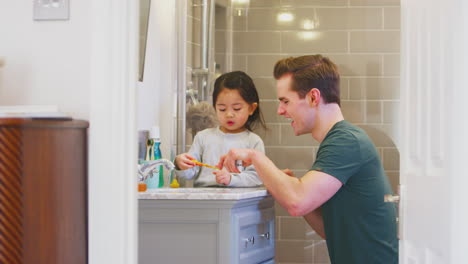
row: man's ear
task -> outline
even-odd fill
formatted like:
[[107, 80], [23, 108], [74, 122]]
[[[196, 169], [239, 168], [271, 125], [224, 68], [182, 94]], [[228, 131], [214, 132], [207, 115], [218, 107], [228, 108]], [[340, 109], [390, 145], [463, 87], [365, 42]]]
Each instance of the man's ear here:
[[316, 88], [312, 88], [306, 95], [307, 98], [306, 98], [309, 104], [316, 105], [320, 102], [321, 97], [320, 90], [319, 90]]

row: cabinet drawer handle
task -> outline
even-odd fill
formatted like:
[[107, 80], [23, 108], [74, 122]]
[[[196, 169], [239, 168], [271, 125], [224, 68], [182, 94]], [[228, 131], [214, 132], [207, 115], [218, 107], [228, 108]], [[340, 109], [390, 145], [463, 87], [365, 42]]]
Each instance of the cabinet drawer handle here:
[[251, 237], [244, 239], [245, 243], [245, 248], [247, 248], [249, 243], [251, 243], [253, 246], [255, 242], [255, 239], [253, 235], [252, 237]]
[[260, 237], [263, 237], [268, 240], [270, 239], [270, 233], [268, 232], [265, 233], [260, 235]]

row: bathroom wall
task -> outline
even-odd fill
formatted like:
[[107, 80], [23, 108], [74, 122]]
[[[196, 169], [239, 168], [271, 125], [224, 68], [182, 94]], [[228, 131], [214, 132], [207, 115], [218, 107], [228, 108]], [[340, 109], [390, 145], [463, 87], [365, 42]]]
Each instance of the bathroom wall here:
[[65, 112], [78, 119], [89, 119], [89, 93], [91, 50], [91, 1], [73, 1], [70, 11], [70, 19], [63, 21], [33, 21], [32, 1], [0, 1], [0, 56], [4, 61], [4, 65], [0, 69], [0, 105], [57, 105], [61, 111]]
[[[261, 96], [261, 107], [269, 127], [268, 131], [257, 131], [264, 139], [267, 154], [278, 167], [292, 169], [298, 177], [302, 176], [313, 163], [318, 145], [310, 135], [295, 137], [288, 121], [275, 113], [278, 105], [272, 72], [274, 63], [278, 60], [285, 57], [319, 53], [331, 58], [338, 66], [342, 77], [341, 88], [342, 111], [347, 120], [365, 129], [373, 140], [381, 156], [384, 167], [394, 190], [396, 190], [399, 179], [399, 153], [395, 145], [398, 139], [397, 131], [399, 98], [399, 76], [400, 4], [399, 0], [252, 0], [246, 16], [227, 16], [225, 21], [216, 20], [216, 59], [222, 69], [243, 70], [253, 77]], [[304, 263], [329, 263], [325, 242], [309, 227], [301, 217], [290, 217], [284, 209], [277, 205], [276, 228], [276, 262], [281, 264]], [[295, 17], [290, 21], [279, 21], [277, 17], [280, 12], [288, 12]], [[222, 47], [232, 45], [232, 64], [225, 60], [227, 51]]]

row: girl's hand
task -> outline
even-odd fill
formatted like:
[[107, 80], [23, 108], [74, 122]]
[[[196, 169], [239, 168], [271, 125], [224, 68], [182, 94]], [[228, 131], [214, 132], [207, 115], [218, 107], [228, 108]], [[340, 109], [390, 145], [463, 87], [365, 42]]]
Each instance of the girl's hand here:
[[177, 156], [176, 155], [175, 161], [176, 167], [180, 170], [184, 170], [192, 168], [196, 165], [195, 164], [192, 160], [194, 160], [196, 159], [189, 154], [187, 153], [183, 153]]
[[223, 169], [224, 170], [217, 170], [212, 173], [215, 174], [216, 178], [216, 181], [218, 184], [229, 185], [231, 181], [231, 174], [227, 171]]

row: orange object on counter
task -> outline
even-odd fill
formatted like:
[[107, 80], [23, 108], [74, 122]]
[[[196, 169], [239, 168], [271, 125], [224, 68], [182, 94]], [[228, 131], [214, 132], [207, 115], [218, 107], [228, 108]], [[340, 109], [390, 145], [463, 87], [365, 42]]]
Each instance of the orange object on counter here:
[[147, 190], [147, 186], [146, 183], [140, 182], [138, 184], [138, 192], [145, 192]]

